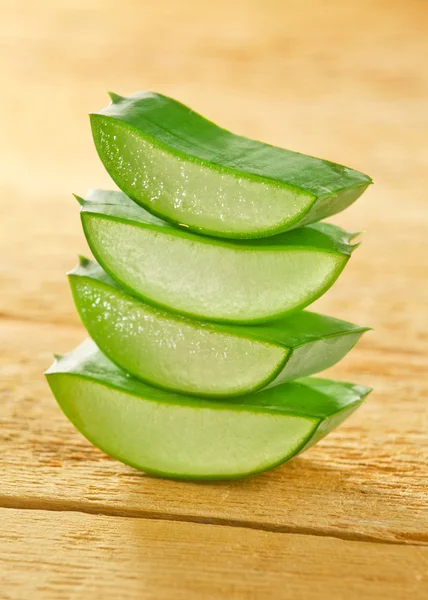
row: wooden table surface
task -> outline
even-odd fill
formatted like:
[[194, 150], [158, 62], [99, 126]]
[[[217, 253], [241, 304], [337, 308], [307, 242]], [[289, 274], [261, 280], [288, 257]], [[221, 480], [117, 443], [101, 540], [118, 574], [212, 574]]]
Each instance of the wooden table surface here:
[[[428, 166], [428, 8], [424, 0], [248, 0], [244, 1], [84, 0], [0, 0], [1, 143], [0, 206], [0, 600], [125, 599], [375, 599], [401, 600], [428, 598], [427, 424], [428, 260], [428, 207], [426, 194]], [[254, 138], [348, 164], [373, 176], [376, 184], [352, 207], [332, 220], [352, 230], [364, 230], [364, 242], [333, 289], [315, 305], [318, 310], [376, 328], [329, 375], [375, 387], [366, 405], [342, 427], [304, 455], [270, 473], [231, 483], [205, 484], [177, 483], [148, 477], [109, 458], [82, 438], [61, 414], [42, 375], [54, 352], [68, 351], [86, 335], [76, 316], [64, 272], [74, 265], [77, 253], [87, 253], [72, 192], [111, 185], [93, 149], [87, 114], [107, 104], [107, 88], [123, 94], [149, 88], [177, 97], [226, 127]]]

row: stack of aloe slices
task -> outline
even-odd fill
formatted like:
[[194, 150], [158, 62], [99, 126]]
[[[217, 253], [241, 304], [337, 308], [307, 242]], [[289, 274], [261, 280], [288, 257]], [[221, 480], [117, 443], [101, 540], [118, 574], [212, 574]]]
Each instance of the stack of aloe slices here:
[[90, 117], [98, 155], [121, 191], [94, 190], [84, 198], [79, 197], [83, 230], [96, 261], [82, 257], [69, 276], [73, 297], [83, 323], [91, 338], [66, 356], [59, 356], [47, 372], [48, 382], [64, 413], [86, 438], [110, 455], [137, 468], [166, 477], [190, 479], [218, 479], [244, 476], [274, 468], [312, 445], [345, 420], [371, 392], [364, 386], [310, 377], [340, 361], [358, 341], [367, 328], [304, 310], [335, 283], [357, 245], [351, 243], [356, 235], [319, 221], [340, 211], [356, 200], [372, 181], [366, 175], [334, 163], [249, 140], [226, 131], [176, 101], [156, 93], [138, 93], [126, 98], [111, 93], [112, 104]]

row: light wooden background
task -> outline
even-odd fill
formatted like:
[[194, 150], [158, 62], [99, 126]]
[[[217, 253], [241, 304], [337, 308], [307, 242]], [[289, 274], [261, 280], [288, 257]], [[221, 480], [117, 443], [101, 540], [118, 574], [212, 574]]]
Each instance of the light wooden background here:
[[[428, 4], [423, 0], [258, 0], [205, 2], [150, 0], [0, 0], [0, 507], [0, 600], [125, 599], [302, 599], [420, 599], [428, 597], [427, 431], [428, 253]], [[376, 183], [353, 207], [333, 221], [353, 230], [365, 230], [364, 242], [333, 289], [315, 307], [320, 310], [376, 329], [330, 375], [374, 386], [375, 390], [365, 406], [345, 425], [310, 451], [274, 472], [233, 483], [200, 485], [156, 480], [109, 459], [84, 440], [61, 415], [42, 376], [54, 352], [68, 351], [85, 336], [74, 311], [64, 273], [86, 249], [72, 192], [110, 185], [92, 145], [87, 113], [107, 104], [106, 89], [125, 94], [146, 88], [172, 95], [236, 132], [354, 166], [372, 175]]]

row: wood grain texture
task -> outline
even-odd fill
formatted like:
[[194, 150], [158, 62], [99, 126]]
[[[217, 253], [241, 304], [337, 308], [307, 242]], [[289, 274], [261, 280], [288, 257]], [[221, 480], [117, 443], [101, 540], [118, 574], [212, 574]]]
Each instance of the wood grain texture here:
[[[226, 483], [196, 484], [160, 480], [144, 475], [109, 458], [89, 444], [68, 422], [59, 410], [41, 373], [43, 368], [50, 363], [52, 345], [60, 352], [78, 343], [84, 335], [82, 328], [22, 322], [1, 322], [7, 351], [0, 351], [0, 372], [4, 375], [0, 389], [3, 405], [0, 433], [0, 470], [4, 473], [0, 493], [0, 505], [74, 510], [222, 523], [275, 530], [315, 533], [354, 539], [374, 539], [407, 543], [428, 543], [428, 512], [426, 504], [426, 468], [428, 452], [423, 446], [428, 425], [424, 408], [428, 385], [422, 381], [426, 363], [415, 355], [408, 365], [402, 355], [366, 349], [362, 346], [332, 372], [342, 379], [361, 379], [377, 388], [371, 398], [349, 421], [311, 450], [275, 471], [246, 480]], [[26, 349], [21, 347], [26, 337]]]
[[64, 600], [74, 598], [114, 600], [119, 597], [123, 599], [190, 600], [235, 598], [239, 600], [294, 599], [319, 600], [327, 597], [339, 600], [401, 600], [408, 598], [423, 600], [428, 582], [428, 548], [391, 546], [374, 543], [359, 543], [323, 538], [234, 529], [228, 527], [164, 522], [142, 519], [97, 516], [63, 512], [53, 514], [41, 511], [0, 510], [0, 521], [5, 524], [0, 552], [0, 600], [26, 600], [39, 596], [46, 600]]
[[[428, 216], [426, 197], [428, 102], [428, 8], [419, 0], [362, 0], [355, 2], [308, 0], [219, 0], [213, 4], [187, 0], [61, 0], [1, 0], [0, 5], [0, 76], [6, 84], [0, 99], [0, 506], [9, 507], [2, 512], [0, 534], [0, 591], [8, 600], [85, 597], [164, 598], [331, 598], [417, 598], [422, 589], [423, 549], [413, 546], [428, 544], [427, 396]], [[264, 141], [347, 164], [370, 174], [376, 183], [358, 202], [332, 221], [354, 231], [364, 230], [363, 243], [334, 287], [313, 308], [375, 329], [330, 375], [375, 387], [366, 405], [341, 428], [304, 455], [273, 472], [235, 483], [201, 485], [155, 480], [110, 459], [87, 443], [60, 414], [41, 373], [51, 363], [51, 353], [69, 351], [84, 335], [73, 307], [64, 272], [73, 266], [77, 253], [87, 253], [72, 192], [112, 185], [94, 151], [86, 113], [107, 103], [106, 88], [125, 94], [145, 88], [172, 95], [229, 129]], [[79, 539], [80, 532], [94, 532], [94, 539]]]

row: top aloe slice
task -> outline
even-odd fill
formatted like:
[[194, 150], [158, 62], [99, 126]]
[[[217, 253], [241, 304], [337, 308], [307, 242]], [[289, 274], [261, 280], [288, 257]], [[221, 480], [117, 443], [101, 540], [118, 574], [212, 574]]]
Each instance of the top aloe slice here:
[[318, 221], [343, 210], [356, 200], [372, 181], [367, 175], [338, 164], [276, 147], [236, 135], [216, 125], [177, 101], [159, 94], [148, 92], [140, 92], [126, 98], [111, 93], [112, 104], [98, 112], [90, 115], [94, 141], [101, 160], [114, 181], [129, 197], [152, 213], [200, 232], [222, 237], [266, 237], [289, 229]]
[[234, 399], [212, 401], [173, 393], [155, 388], [133, 378], [117, 367], [101, 354], [93, 342], [88, 341], [66, 356], [58, 358], [46, 374], [50, 386], [64, 413], [86, 438], [110, 455], [130, 465], [148, 472], [169, 477], [189, 479], [219, 479], [246, 476], [272, 468], [284, 462], [315, 443], [346, 419], [362, 402], [370, 391], [365, 387], [348, 383], [312, 378], [298, 380]]
[[333, 225], [321, 223], [310, 225], [268, 238], [249, 241], [239, 240], [222, 240], [197, 234], [167, 224], [138, 207], [122, 193], [97, 190], [90, 193], [85, 201], [80, 198], [82, 223], [87, 240], [96, 259], [109, 274], [131, 292], [153, 303], [190, 316], [216, 321], [226, 321], [238, 323], [256, 323], [266, 321], [307, 306], [318, 298], [332, 285], [344, 268], [355, 246], [349, 243], [354, 236]]

